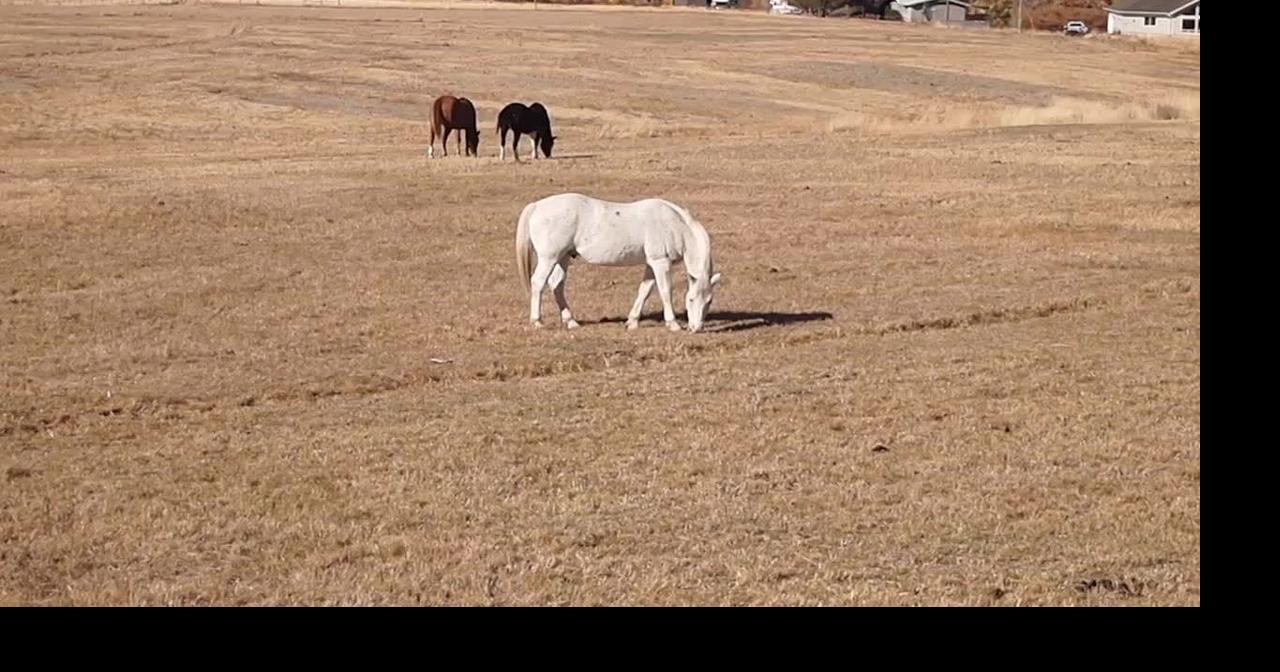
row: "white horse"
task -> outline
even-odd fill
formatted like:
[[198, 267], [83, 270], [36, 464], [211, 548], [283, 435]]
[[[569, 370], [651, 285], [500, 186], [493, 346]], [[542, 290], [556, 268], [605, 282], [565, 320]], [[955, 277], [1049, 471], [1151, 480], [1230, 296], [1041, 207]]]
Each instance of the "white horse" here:
[[647, 199], [629, 203], [614, 203], [575, 193], [563, 193], [528, 204], [519, 217], [516, 236], [516, 258], [521, 280], [530, 289], [530, 320], [535, 328], [541, 327], [541, 296], [549, 281], [566, 328], [578, 328], [565, 298], [566, 271], [570, 258], [580, 258], [588, 263], [612, 266], [645, 265], [644, 277], [625, 325], [628, 330], [637, 328], [643, 306], [656, 283], [662, 300], [665, 324], [673, 332], [680, 330], [671, 301], [671, 264], [683, 261], [689, 278], [686, 300], [689, 332], [699, 331], [721, 276], [714, 271], [709, 236], [703, 226], [684, 208], [662, 199]]

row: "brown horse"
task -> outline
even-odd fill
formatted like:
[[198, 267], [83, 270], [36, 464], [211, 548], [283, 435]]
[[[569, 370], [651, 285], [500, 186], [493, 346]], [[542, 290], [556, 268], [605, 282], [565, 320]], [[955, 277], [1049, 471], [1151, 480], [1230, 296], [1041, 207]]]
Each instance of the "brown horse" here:
[[477, 126], [477, 117], [475, 108], [471, 101], [465, 97], [457, 98], [451, 95], [443, 95], [433, 102], [430, 141], [427, 157], [434, 158], [434, 144], [438, 135], [442, 135], [442, 147], [444, 156], [448, 156], [447, 144], [450, 133], [455, 130], [459, 131], [458, 136], [458, 151], [462, 152], [462, 142], [464, 132], [466, 137], [466, 155], [478, 156], [478, 147], [480, 135]]

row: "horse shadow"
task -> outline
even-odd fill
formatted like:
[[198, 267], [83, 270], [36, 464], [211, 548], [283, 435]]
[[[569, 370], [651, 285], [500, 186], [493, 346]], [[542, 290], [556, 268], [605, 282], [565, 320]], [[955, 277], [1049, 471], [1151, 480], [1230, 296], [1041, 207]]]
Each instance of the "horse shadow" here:
[[[766, 327], [781, 326], [834, 319], [834, 315], [830, 312], [822, 311], [787, 313], [782, 312], [729, 311], [713, 311], [706, 316], [703, 329], [704, 333], [728, 333], [744, 331]], [[641, 315], [640, 322], [648, 321], [663, 322], [662, 312], [649, 312]], [[615, 324], [626, 322], [626, 317], [610, 317], [597, 320], [595, 324]], [[676, 318], [683, 322], [687, 322], [687, 313], [677, 311]]]

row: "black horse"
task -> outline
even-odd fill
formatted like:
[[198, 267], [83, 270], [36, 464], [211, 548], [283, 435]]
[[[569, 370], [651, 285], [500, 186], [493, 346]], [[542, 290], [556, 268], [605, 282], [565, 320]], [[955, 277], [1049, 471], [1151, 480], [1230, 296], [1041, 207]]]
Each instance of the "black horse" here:
[[511, 145], [516, 159], [519, 162], [518, 145], [522, 135], [529, 135], [533, 146], [533, 158], [538, 159], [538, 149], [540, 148], [544, 157], [550, 158], [556, 137], [552, 134], [550, 122], [546, 108], [540, 103], [536, 102], [529, 106], [516, 102], [504, 107], [498, 115], [497, 127], [500, 143], [500, 159], [505, 159], [506, 140], [508, 131], [514, 132], [514, 137]]

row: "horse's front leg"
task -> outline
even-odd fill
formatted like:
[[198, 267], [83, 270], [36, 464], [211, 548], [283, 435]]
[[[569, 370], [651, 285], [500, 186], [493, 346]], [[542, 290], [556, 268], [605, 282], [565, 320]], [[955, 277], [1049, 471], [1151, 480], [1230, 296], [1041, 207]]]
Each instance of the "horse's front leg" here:
[[655, 278], [652, 267], [646, 265], [643, 278], [640, 284], [636, 300], [627, 318], [626, 325], [626, 330], [633, 330], [639, 328], [639, 320], [645, 303], [652, 292], [655, 284]]
[[581, 326], [574, 318], [568, 305], [566, 294], [567, 272], [566, 260], [561, 260], [554, 268], [549, 278], [549, 282], [553, 290], [554, 297], [560, 312], [562, 322], [567, 329], [575, 329]]
[[532, 154], [534, 161], [539, 159], [538, 152], [539, 148], [537, 135], [530, 135], [531, 144], [532, 150]]
[[672, 302], [672, 292], [670, 272], [670, 261], [666, 259], [660, 260], [650, 260], [649, 264], [652, 268], [663, 305], [664, 315], [664, 321], [670, 331], [677, 332], [682, 329], [676, 320]]

